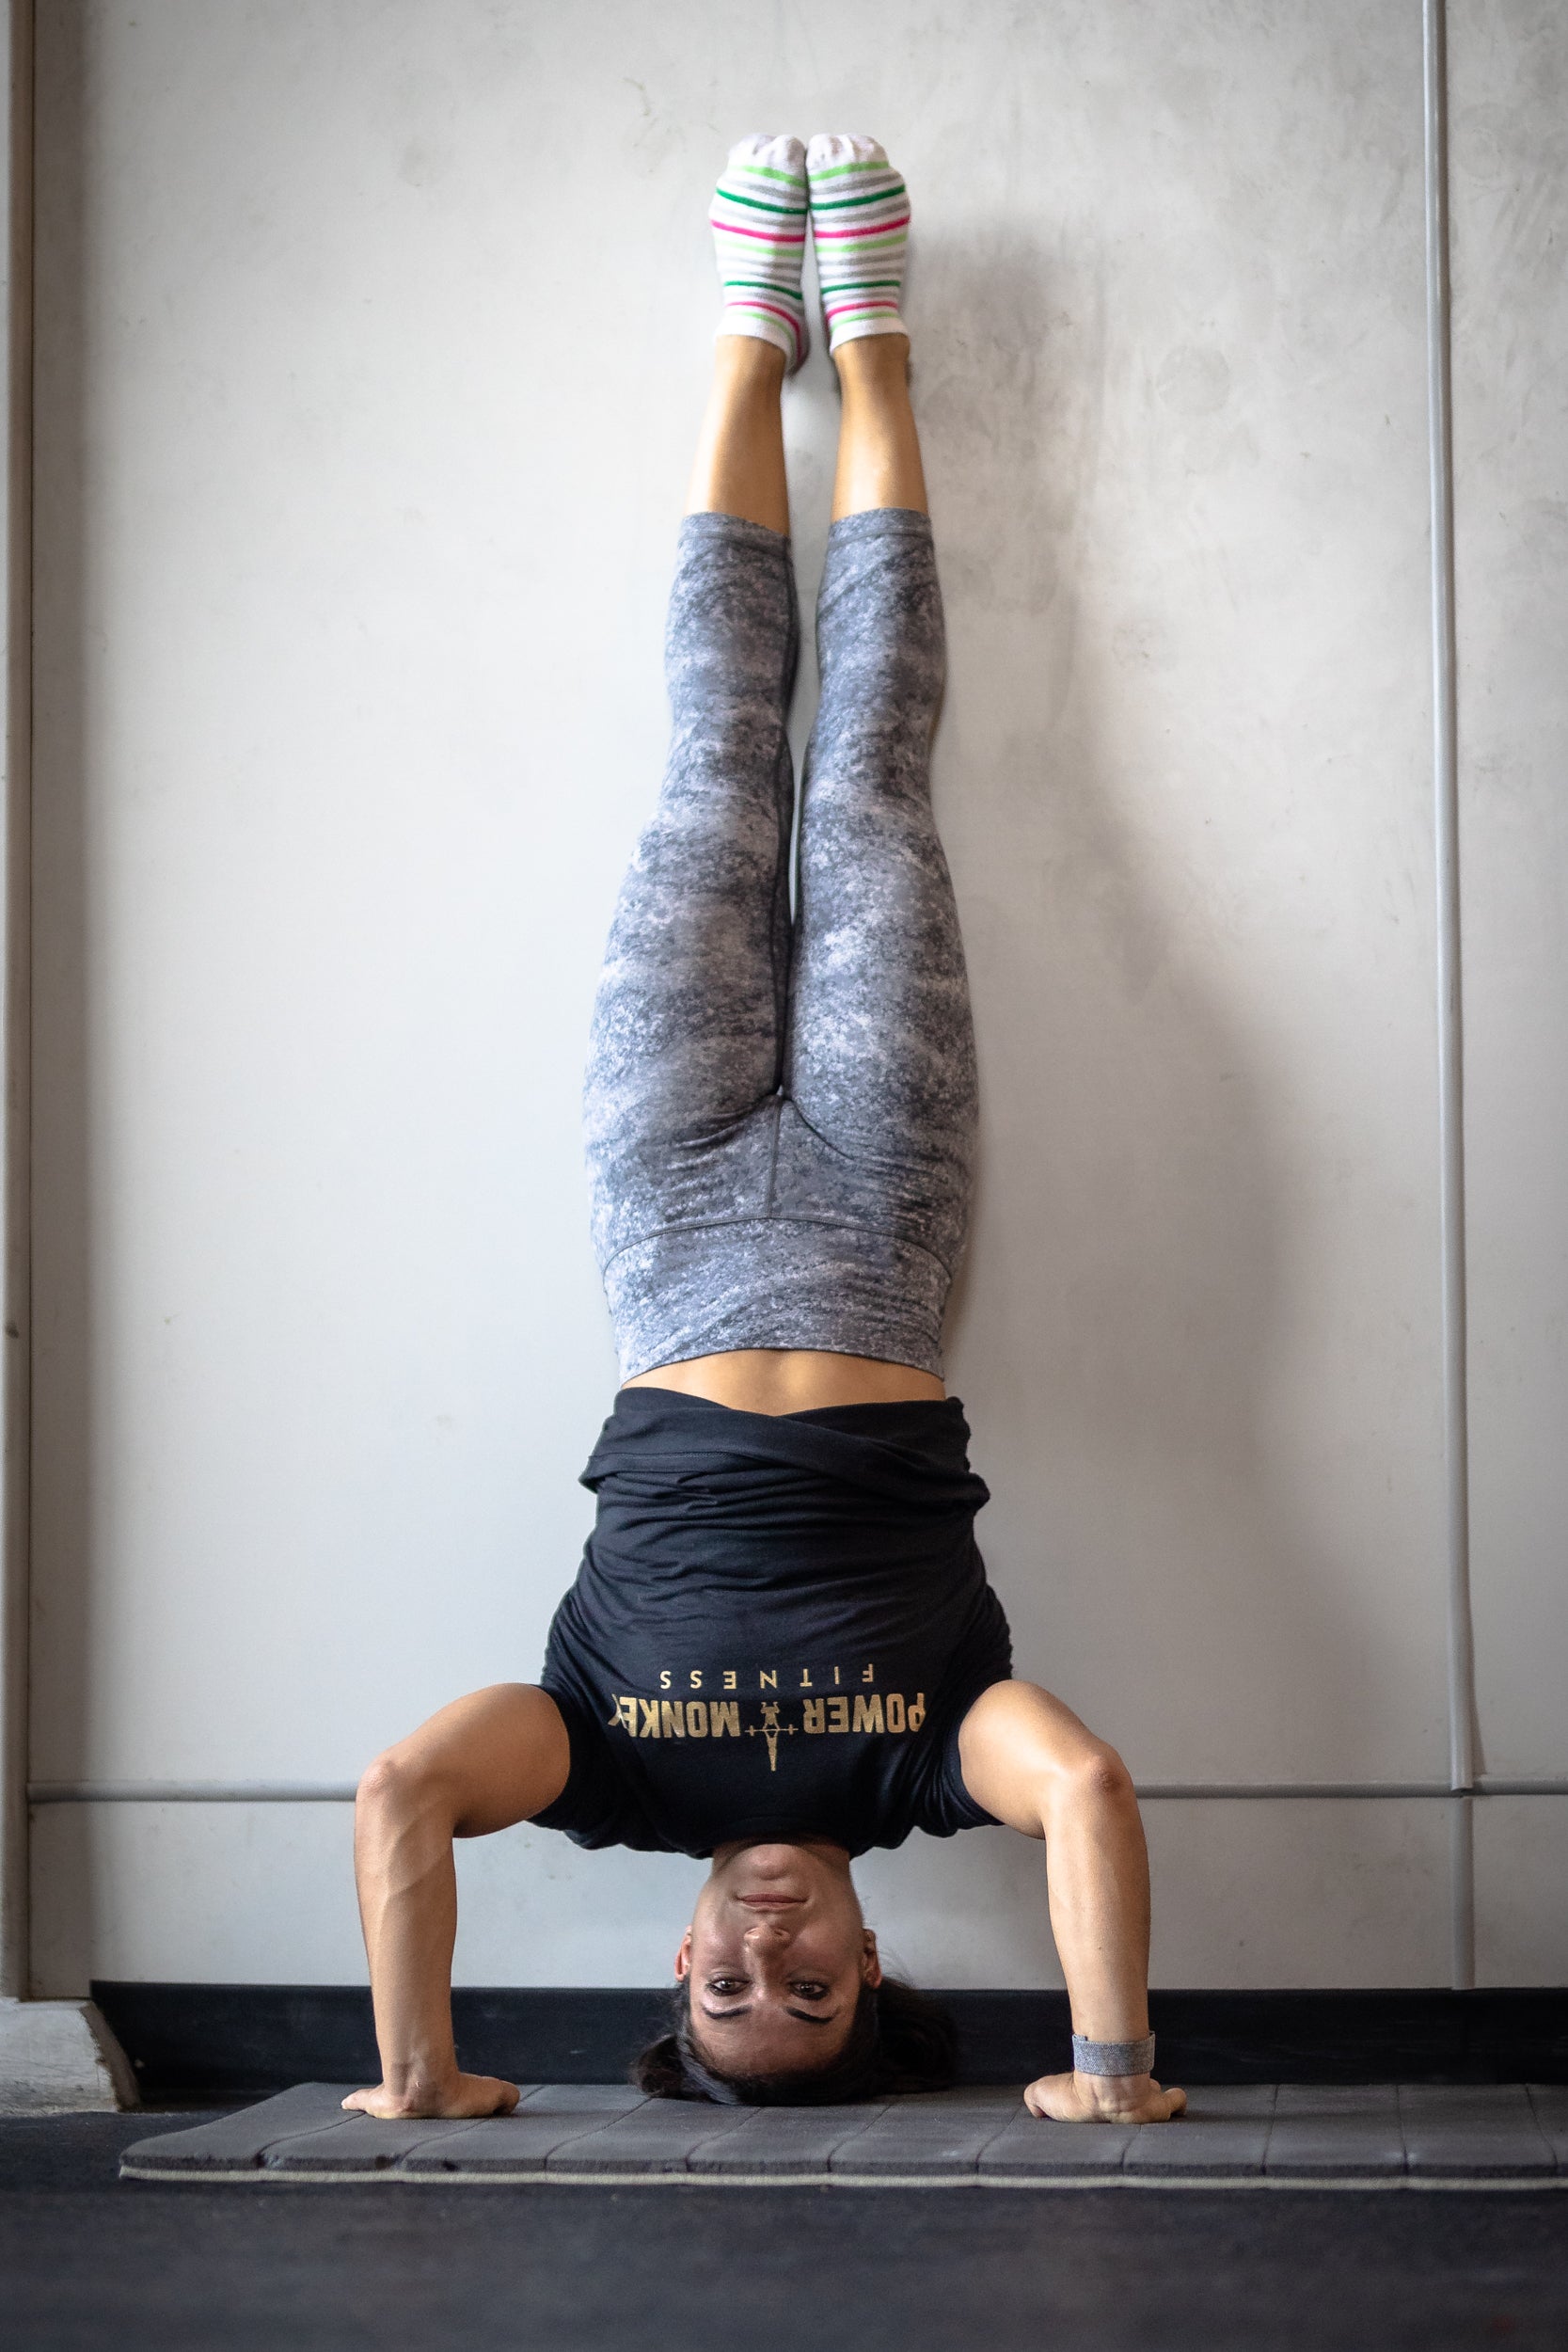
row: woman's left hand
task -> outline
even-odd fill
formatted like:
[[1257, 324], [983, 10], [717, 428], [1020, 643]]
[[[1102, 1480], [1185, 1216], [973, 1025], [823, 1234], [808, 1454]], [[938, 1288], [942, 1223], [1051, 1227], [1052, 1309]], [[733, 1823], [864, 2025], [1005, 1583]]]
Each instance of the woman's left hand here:
[[509, 2113], [516, 2106], [520, 2094], [516, 2086], [499, 2079], [458, 2073], [441, 2084], [413, 2085], [398, 2093], [385, 2084], [354, 2091], [341, 2103], [345, 2110], [364, 2113], [379, 2120], [397, 2121], [414, 2118], [475, 2119]]
[[1186, 2109], [1186, 2092], [1180, 2089], [1164, 2090], [1150, 2075], [1128, 2076], [1085, 2075], [1073, 2072], [1040, 2077], [1026, 2087], [1023, 2100], [1033, 2117], [1073, 2122], [1151, 2123], [1174, 2120]]

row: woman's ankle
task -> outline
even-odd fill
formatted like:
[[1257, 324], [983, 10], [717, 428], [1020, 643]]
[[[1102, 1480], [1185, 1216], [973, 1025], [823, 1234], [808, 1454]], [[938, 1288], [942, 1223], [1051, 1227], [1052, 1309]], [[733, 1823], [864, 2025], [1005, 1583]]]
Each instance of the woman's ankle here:
[[777, 345], [751, 333], [720, 329], [713, 345], [716, 380], [722, 380], [728, 389], [747, 389], [781, 390], [787, 370], [786, 357]]
[[910, 373], [911, 342], [907, 333], [864, 336], [842, 342], [832, 354], [843, 391], [885, 398], [889, 393], [907, 397]]

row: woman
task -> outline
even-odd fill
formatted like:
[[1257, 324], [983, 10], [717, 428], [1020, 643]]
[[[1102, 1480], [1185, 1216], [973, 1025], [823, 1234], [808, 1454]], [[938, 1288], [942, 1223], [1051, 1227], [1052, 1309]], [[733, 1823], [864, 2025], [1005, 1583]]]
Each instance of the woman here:
[[[449, 2003], [456, 1905], [451, 1840], [532, 1820], [577, 1839], [713, 1856], [677, 1959], [674, 2028], [640, 2061], [639, 2080], [667, 2095], [753, 2100], [849, 2098], [950, 2079], [951, 2030], [921, 1994], [885, 1983], [848, 1867], [868, 1846], [998, 1821], [1044, 1843], [1051, 1918], [1072, 2004], [1075, 2070], [1030, 2085], [1031, 2111], [1065, 2120], [1168, 2121], [1185, 2100], [1153, 2082], [1147, 2010], [1148, 1870], [1134, 1792], [1119, 1757], [1046, 1691], [1011, 1677], [1009, 1638], [972, 1534], [987, 1489], [968, 1468], [964, 1417], [942, 1383], [941, 1319], [967, 1226], [975, 1112], [973, 1038], [957, 912], [928, 800], [927, 755], [943, 671], [942, 622], [899, 304], [909, 209], [902, 183], [870, 139], [752, 137], [733, 151], [712, 209], [725, 305], [673, 595], [666, 648], [675, 731], [660, 801], [621, 892], [594, 1012], [586, 1106], [594, 1226], [626, 1379], [585, 1474], [600, 1507], [578, 1581], [557, 1613], [539, 1686], [503, 1685], [461, 1699], [375, 1761], [359, 1788], [356, 1857], [384, 2081], [344, 2102], [379, 2117], [505, 2113], [515, 2087], [457, 2070]], [[809, 218], [844, 405], [831, 535], [817, 612], [822, 697], [803, 778], [796, 917], [788, 901], [794, 783], [784, 727], [798, 638], [779, 394], [807, 348], [800, 274]]]

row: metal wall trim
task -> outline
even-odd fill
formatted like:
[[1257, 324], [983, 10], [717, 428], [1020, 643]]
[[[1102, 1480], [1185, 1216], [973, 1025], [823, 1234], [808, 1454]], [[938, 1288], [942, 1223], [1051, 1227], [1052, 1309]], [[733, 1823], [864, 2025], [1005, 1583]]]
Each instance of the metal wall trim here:
[[[1446, 0], [1423, 0], [1425, 240], [1431, 547], [1433, 741], [1436, 935], [1442, 1385], [1447, 1532], [1448, 1692], [1450, 1784], [1457, 1793], [1471, 1790], [1477, 1780], [1476, 1703], [1469, 1546], [1466, 1294], [1453, 466], [1452, 456], [1450, 232], [1449, 192]], [[1461, 1830], [1457, 1816], [1452, 1854], [1451, 1932], [1453, 1985], [1465, 1990], [1474, 1984], [1474, 1877], [1467, 1817]]]
[[[350, 1804], [356, 1797], [353, 1782], [302, 1781], [206, 1782], [108, 1779], [39, 1782], [28, 1786], [28, 1802], [33, 1805], [125, 1804]], [[1445, 1781], [1398, 1781], [1209, 1783], [1152, 1782], [1138, 1785], [1140, 1802], [1393, 1801], [1455, 1801], [1456, 1793]], [[1501, 1796], [1568, 1796], [1568, 1778], [1486, 1778], [1461, 1795], [1463, 1800]]]

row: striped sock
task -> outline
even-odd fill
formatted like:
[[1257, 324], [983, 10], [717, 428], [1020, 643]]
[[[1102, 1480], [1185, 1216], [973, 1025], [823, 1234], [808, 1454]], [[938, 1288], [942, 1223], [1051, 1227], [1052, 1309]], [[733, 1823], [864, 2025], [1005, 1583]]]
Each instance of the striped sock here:
[[753, 133], [732, 149], [709, 211], [725, 307], [716, 334], [751, 336], [771, 342], [785, 354], [787, 373], [793, 373], [807, 356], [809, 338], [800, 287], [807, 218], [804, 151], [799, 138]]
[[806, 155], [812, 226], [830, 352], [849, 340], [879, 334], [908, 334], [898, 310], [906, 256], [910, 205], [902, 177], [890, 166], [881, 145], [863, 135], [816, 135], [811, 139]]

